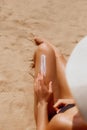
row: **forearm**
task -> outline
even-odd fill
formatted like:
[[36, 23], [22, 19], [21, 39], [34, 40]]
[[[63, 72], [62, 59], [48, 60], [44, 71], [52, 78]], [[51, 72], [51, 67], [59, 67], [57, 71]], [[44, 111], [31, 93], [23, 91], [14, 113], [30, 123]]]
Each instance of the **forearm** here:
[[45, 102], [38, 103], [38, 104], [37, 108], [38, 106], [37, 115], [37, 130], [46, 130], [46, 129], [48, 122], [48, 109], [47, 111], [48, 103], [46, 102]]

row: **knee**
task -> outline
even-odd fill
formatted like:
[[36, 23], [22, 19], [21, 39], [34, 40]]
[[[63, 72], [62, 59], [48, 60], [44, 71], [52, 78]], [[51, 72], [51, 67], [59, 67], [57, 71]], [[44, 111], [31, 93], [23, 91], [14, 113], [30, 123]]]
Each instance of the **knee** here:
[[49, 44], [41, 43], [43, 44], [39, 45], [36, 51], [36, 55], [46, 54], [44, 55], [48, 56], [54, 56], [55, 54], [51, 46], [47, 45]]
[[46, 57], [46, 77], [45, 80], [47, 85], [51, 79], [51, 81], [54, 81], [56, 78], [56, 60], [55, 53], [52, 47], [47, 44], [43, 43], [39, 45], [36, 51], [35, 56], [35, 76], [37, 76], [38, 72], [42, 71], [40, 70], [41, 60], [41, 55], [43, 55], [43, 53]]

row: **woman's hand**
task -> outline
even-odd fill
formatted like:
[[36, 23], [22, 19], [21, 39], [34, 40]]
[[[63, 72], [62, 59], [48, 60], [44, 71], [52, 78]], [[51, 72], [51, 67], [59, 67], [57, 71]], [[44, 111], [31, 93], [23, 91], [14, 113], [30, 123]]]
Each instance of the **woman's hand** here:
[[69, 104], [75, 104], [75, 103], [74, 99], [60, 99], [53, 105], [55, 106], [53, 106], [56, 111], [56, 113], [58, 113], [62, 107], [63, 107]]
[[39, 103], [46, 102], [48, 103], [52, 95], [52, 82], [50, 81], [48, 86], [45, 84], [43, 75], [42, 74], [38, 74], [38, 75], [35, 81], [34, 90], [37, 97]]

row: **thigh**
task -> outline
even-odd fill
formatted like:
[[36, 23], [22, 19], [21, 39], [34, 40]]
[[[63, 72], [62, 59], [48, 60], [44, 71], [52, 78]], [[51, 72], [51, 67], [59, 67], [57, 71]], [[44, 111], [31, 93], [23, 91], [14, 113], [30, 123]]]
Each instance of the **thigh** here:
[[[48, 114], [50, 117], [50, 118], [54, 115], [54, 111], [53, 106], [54, 102], [56, 102], [59, 97], [59, 90], [57, 78], [56, 62], [56, 59], [54, 51], [50, 46], [44, 43], [40, 45], [39, 45], [35, 53], [34, 61], [35, 63], [35, 79], [37, 76], [39, 72], [40, 74], [41, 70], [41, 55], [45, 55], [46, 57], [46, 76], [44, 76], [44, 80], [46, 85], [48, 86], [49, 82], [52, 81], [53, 96], [51, 98], [48, 104]], [[37, 114], [37, 106], [38, 100], [36, 95], [34, 95], [34, 104], [35, 118]]]

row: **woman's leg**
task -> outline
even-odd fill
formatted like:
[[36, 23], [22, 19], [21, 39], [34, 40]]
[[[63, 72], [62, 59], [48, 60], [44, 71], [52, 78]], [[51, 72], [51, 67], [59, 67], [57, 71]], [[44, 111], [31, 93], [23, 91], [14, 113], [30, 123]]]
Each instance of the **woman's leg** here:
[[57, 53], [55, 50], [56, 59], [57, 73], [57, 78], [60, 88], [60, 98], [64, 98], [62, 99], [67, 98], [73, 98], [68, 85], [65, 74], [66, 61], [63, 55], [59, 52]]
[[36, 39], [35, 40], [37, 45], [39, 45], [43, 43], [44, 43], [51, 47], [54, 51], [56, 58], [56, 67], [57, 77], [58, 85], [60, 89], [60, 98], [72, 98], [72, 96], [69, 88], [67, 83], [65, 73], [66, 61], [64, 57], [61, 53], [56, 50], [56, 48], [47, 41], [43, 39], [36, 37]]
[[[35, 41], [38, 46], [38, 50], [37, 48], [34, 59], [35, 63], [35, 79], [40, 71], [40, 64], [41, 56], [43, 53], [46, 57], [47, 64], [46, 65], [47, 70], [45, 80], [45, 81], [48, 86], [49, 81], [52, 81], [53, 83], [53, 93], [54, 99], [52, 99], [48, 106], [48, 111], [49, 115], [54, 114], [53, 109], [52, 110], [53, 103], [55, 103], [57, 99], [62, 98], [72, 98], [72, 95], [71, 94], [66, 80], [65, 73], [66, 60], [65, 59], [60, 53], [61, 52], [57, 52], [54, 46], [50, 45], [48, 41], [38, 38], [35, 38]], [[34, 104], [35, 112], [35, 116], [36, 118], [37, 108], [36, 110], [37, 104], [37, 99], [35, 95], [35, 106]]]
[[[59, 98], [60, 96], [58, 83], [57, 78], [56, 62], [55, 52], [54, 51], [52, 47], [45, 43], [43, 43], [39, 45], [36, 51], [34, 56], [35, 70], [35, 78], [37, 77], [38, 73], [39, 73], [41, 72], [40, 67], [41, 69], [40, 65], [41, 67], [41, 55], [43, 55], [43, 53], [46, 57], [46, 76], [44, 78], [45, 83], [48, 87], [49, 82], [52, 81], [53, 91], [53, 96], [51, 101], [49, 101], [48, 108], [48, 113], [50, 116], [53, 115], [54, 112], [52, 108], [53, 108], [54, 101], [55, 103]], [[38, 103], [36, 95], [35, 94], [34, 105], [35, 118], [37, 121], [37, 103]]]

